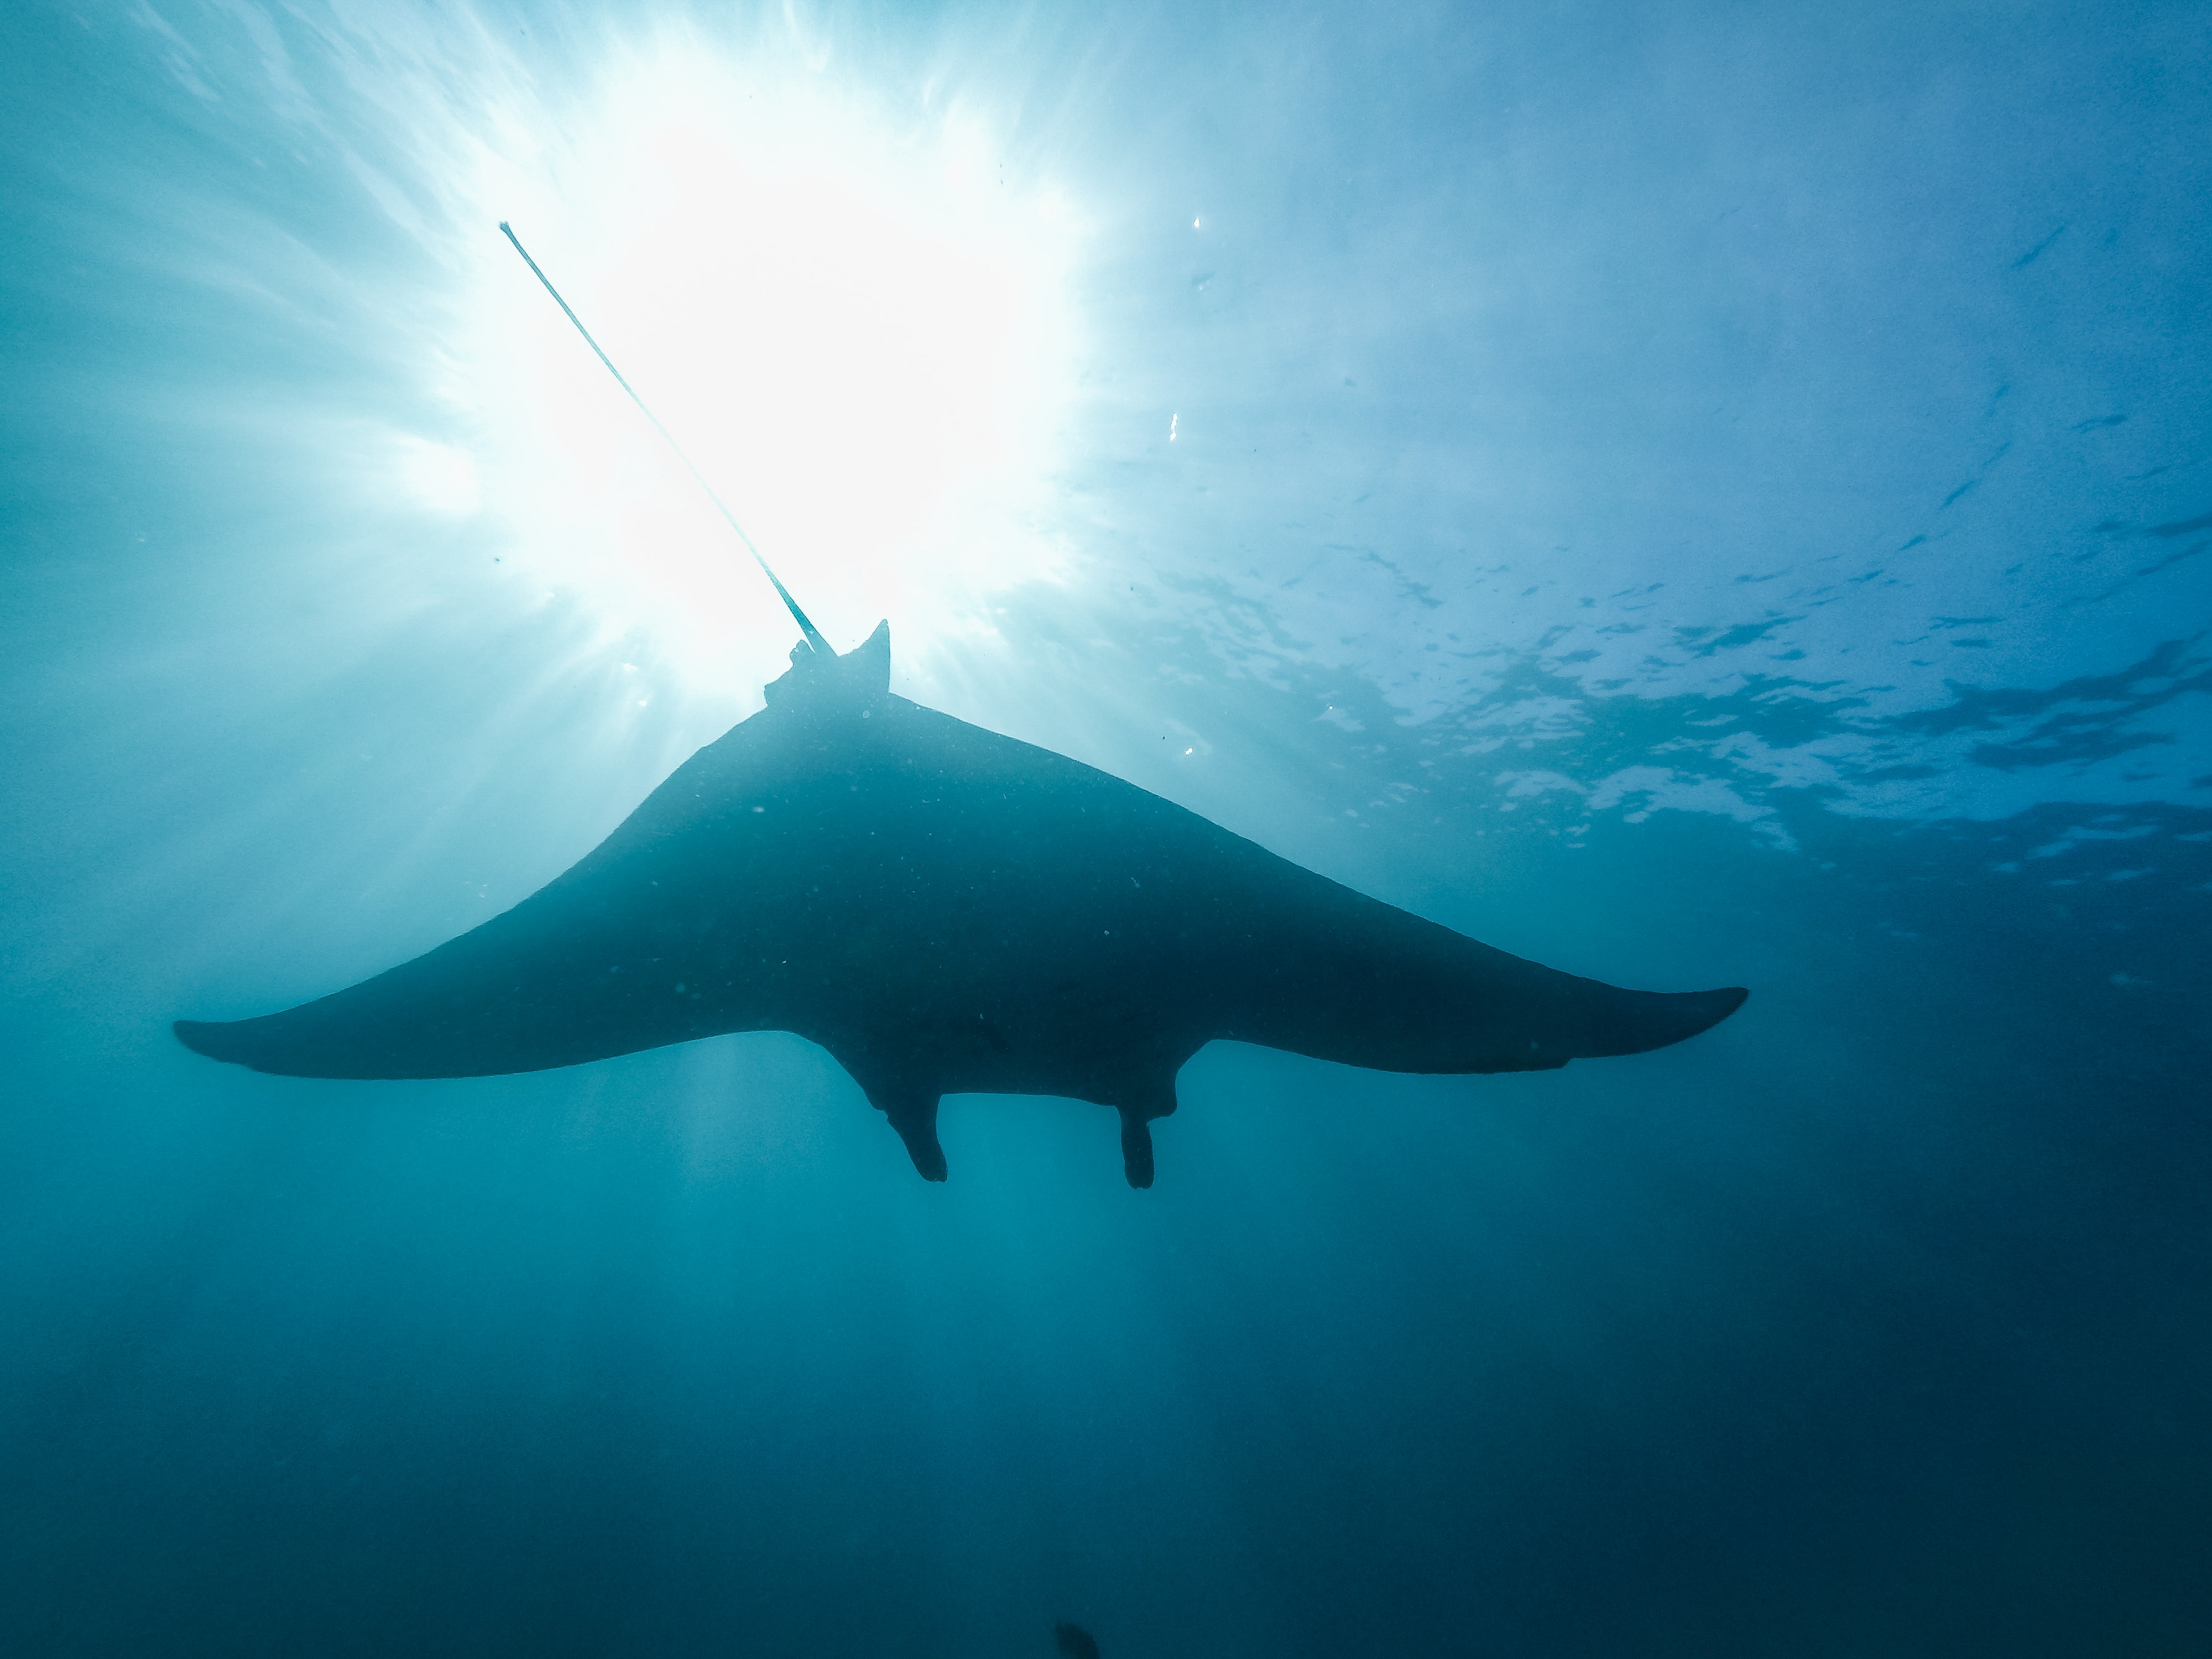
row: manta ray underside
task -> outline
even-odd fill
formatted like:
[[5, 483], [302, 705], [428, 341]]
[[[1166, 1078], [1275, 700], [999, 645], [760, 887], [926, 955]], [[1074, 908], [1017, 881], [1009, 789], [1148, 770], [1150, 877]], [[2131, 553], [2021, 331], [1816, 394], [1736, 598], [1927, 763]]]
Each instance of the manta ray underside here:
[[1149, 1187], [1154, 1172], [1150, 1121], [1174, 1111], [1178, 1069], [1210, 1040], [1231, 1039], [1376, 1070], [1435, 1073], [1513, 1072], [1659, 1048], [1706, 1030], [1744, 1002], [1742, 988], [1666, 994], [1620, 989], [1512, 957], [1302, 869], [1176, 805], [1100, 771], [890, 695], [890, 631], [884, 626], [842, 657], [800, 649], [762, 709], [687, 761], [586, 858], [513, 909], [410, 962], [291, 1011], [232, 1023], [178, 1022], [178, 1036], [198, 1053], [278, 1075], [363, 1079], [455, 1078], [552, 1068], [733, 1031], [788, 1030], [818, 1043], [846, 1067], [900, 1134], [923, 1177], [946, 1176], [935, 1115], [947, 1092], [1030, 1093], [1077, 1097], [1116, 1109], [1128, 1182]]

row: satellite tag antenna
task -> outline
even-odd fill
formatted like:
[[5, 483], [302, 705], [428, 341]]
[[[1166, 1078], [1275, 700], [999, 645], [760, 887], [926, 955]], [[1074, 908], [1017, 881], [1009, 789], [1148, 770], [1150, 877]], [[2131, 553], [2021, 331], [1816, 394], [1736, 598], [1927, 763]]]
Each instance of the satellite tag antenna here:
[[836, 655], [775, 573], [734, 515], [666, 428], [628, 381], [514, 234], [507, 222], [501, 221], [498, 226], [592, 350], [712, 501], [759, 566], [798, 623], [811, 650], [825, 657]]

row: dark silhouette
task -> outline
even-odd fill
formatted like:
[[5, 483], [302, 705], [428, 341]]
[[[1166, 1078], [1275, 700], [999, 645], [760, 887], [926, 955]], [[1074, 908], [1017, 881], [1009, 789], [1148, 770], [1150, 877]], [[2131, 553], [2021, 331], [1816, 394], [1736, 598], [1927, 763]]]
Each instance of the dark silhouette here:
[[1115, 1108], [1130, 1184], [1152, 1182], [1151, 1121], [1174, 1111], [1178, 1069], [1210, 1040], [1240, 1040], [1359, 1066], [1434, 1074], [1528, 1070], [1660, 1048], [1705, 1030], [1741, 1005], [1744, 990], [1644, 994], [1575, 977], [1507, 955], [1297, 867], [1167, 801], [1088, 767], [889, 695], [889, 628], [842, 657], [799, 652], [762, 710], [691, 757], [585, 860], [514, 908], [408, 963], [289, 1012], [228, 1024], [179, 1022], [178, 1036], [197, 1052], [276, 1074], [341, 1079], [471, 1077], [562, 1066], [736, 1030], [789, 1030], [826, 1048], [890, 1120], [926, 1179], [947, 1173], [934, 1123], [942, 1094], [975, 1091], [1067, 1096]]
[[1099, 1649], [1094, 1638], [1082, 1628], [1071, 1623], [1060, 1622], [1054, 1625], [1054, 1637], [1057, 1651], [1065, 1659], [1099, 1659]]

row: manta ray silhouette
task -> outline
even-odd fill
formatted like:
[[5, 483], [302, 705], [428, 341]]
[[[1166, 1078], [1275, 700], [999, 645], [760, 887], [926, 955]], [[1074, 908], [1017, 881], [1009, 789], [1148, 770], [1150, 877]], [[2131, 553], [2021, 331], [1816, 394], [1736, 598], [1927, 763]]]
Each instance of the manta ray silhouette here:
[[553, 1068], [738, 1030], [790, 1030], [825, 1048], [890, 1121], [925, 1179], [946, 1178], [936, 1114], [947, 1092], [1067, 1096], [1115, 1108], [1129, 1184], [1152, 1183], [1152, 1121], [1174, 1112], [1179, 1068], [1210, 1040], [1231, 1039], [1368, 1068], [1437, 1074], [1523, 1071], [1657, 1048], [1706, 1030], [1743, 1003], [1742, 988], [1664, 994], [1620, 989], [1514, 957], [1300, 868], [1171, 803], [1091, 768], [890, 695], [890, 629], [842, 657], [800, 647], [761, 710], [693, 756], [581, 862], [507, 913], [400, 967], [288, 1012], [231, 1023], [177, 1022], [176, 1035], [198, 1053], [278, 1075], [360, 1079], [459, 1078]]

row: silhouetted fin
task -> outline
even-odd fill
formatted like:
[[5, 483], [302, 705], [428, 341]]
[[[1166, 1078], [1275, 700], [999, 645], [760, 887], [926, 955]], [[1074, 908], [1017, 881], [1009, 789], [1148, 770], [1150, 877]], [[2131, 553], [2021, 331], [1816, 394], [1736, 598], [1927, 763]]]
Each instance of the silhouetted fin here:
[[949, 1177], [948, 1164], [938, 1136], [937, 1120], [940, 1097], [936, 1093], [908, 1089], [895, 1089], [884, 1091], [868, 1090], [871, 1102], [884, 1113], [892, 1127], [899, 1133], [918, 1172], [927, 1181], [943, 1182]]
[[1055, 1623], [1054, 1633], [1057, 1652], [1065, 1659], [1100, 1659], [1100, 1650], [1095, 1639], [1081, 1627], [1068, 1622]]
[[208, 1022], [181, 1020], [173, 1022], [173, 1031], [182, 1044], [195, 1053], [218, 1060], [249, 1064], [236, 1036], [240, 1026], [249, 1022]]
[[1155, 1176], [1154, 1149], [1148, 1121], [1125, 1108], [1120, 1109], [1121, 1139], [1127, 1181], [1132, 1188], [1145, 1189], [1152, 1187]]
[[1152, 1121], [1172, 1115], [1177, 1107], [1174, 1080], [1172, 1077], [1151, 1079], [1116, 1092], [1111, 1102], [1119, 1114], [1126, 1179], [1133, 1188], [1146, 1189], [1153, 1184], [1155, 1170], [1153, 1143], [1149, 1126]]
[[1603, 986], [1612, 994], [1604, 1000], [1607, 1018], [1603, 1033], [1583, 1036], [1572, 1049], [1577, 1058], [1605, 1058], [1641, 1053], [1671, 1045], [1705, 1032], [1737, 1011], [1748, 998], [1744, 988], [1726, 988], [1700, 992], [1659, 993], [1630, 991]]

